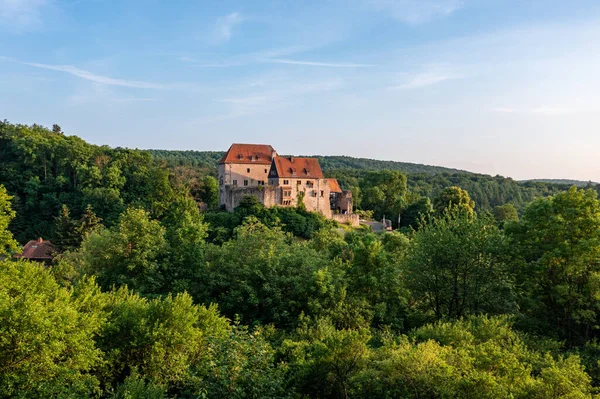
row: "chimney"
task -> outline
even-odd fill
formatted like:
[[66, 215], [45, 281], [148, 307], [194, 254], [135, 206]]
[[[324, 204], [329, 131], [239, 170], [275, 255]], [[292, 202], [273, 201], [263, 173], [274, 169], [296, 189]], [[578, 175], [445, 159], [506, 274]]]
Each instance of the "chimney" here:
[[44, 240], [40, 237], [39, 239], [38, 237], [38, 243], [42, 243], [43, 241]]
[[277, 152], [273, 149], [271, 154], [271, 158], [272, 160], [276, 158], [277, 156]]
[[290, 162], [294, 162], [294, 157], [292, 156], [289, 157]]

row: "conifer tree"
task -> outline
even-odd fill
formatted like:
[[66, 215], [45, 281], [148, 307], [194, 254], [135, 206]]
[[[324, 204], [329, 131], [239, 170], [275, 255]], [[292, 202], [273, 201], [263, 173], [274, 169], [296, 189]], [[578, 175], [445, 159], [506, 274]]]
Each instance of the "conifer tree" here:
[[62, 252], [73, 249], [78, 246], [79, 242], [76, 232], [76, 222], [71, 217], [69, 208], [63, 203], [59, 216], [55, 218], [55, 237], [56, 235], [55, 243]]
[[80, 241], [84, 239], [91, 233], [103, 227], [101, 223], [102, 219], [95, 214], [90, 204], [88, 204], [85, 211], [80, 219], [76, 228], [77, 234]]

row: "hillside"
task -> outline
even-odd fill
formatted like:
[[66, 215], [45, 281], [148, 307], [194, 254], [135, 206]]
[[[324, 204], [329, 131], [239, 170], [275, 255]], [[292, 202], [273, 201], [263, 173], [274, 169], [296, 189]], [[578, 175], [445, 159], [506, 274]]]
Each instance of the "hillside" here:
[[[360, 170], [393, 170], [402, 172], [408, 174], [418, 173], [432, 175], [443, 173], [462, 173], [467, 174], [472, 172], [462, 170], [444, 167], [393, 161], [386, 161], [363, 158], [357, 158], [346, 156], [335, 156], [307, 155], [310, 157], [314, 157], [318, 159], [324, 171], [343, 169]], [[221, 151], [180, 151], [158, 150], [147, 150], [152, 154], [155, 159], [164, 160], [170, 166], [214, 167], [225, 152]]]
[[599, 184], [598, 182], [588, 181], [575, 180], [567, 179], [530, 179], [528, 180], [524, 180], [521, 182], [527, 183], [525, 182], [543, 183], [560, 184], [572, 186], [574, 185], [578, 187], [582, 187], [595, 186]]
[[[486, 211], [491, 211], [494, 207], [508, 203], [513, 204], [517, 209], [521, 209], [529, 202], [536, 198], [552, 195], [567, 189], [574, 183], [562, 180], [552, 181], [518, 181], [502, 176], [492, 176], [444, 167], [392, 161], [385, 161], [345, 156], [327, 156], [311, 155], [318, 158], [324, 173], [328, 177], [336, 177], [344, 189], [359, 188], [361, 180], [367, 172], [372, 171], [391, 170], [406, 173], [408, 180], [408, 189], [418, 195], [434, 198], [447, 186], [457, 186], [468, 191], [470, 195], [475, 201], [479, 210]], [[214, 151], [183, 151], [149, 150], [155, 159], [164, 161], [169, 167], [187, 167], [207, 169], [204, 173], [210, 173], [216, 176], [216, 166], [219, 159], [223, 156], [224, 152]]]
[[348, 169], [381, 170], [394, 170], [409, 174], [415, 173], [433, 175], [441, 173], [457, 173], [470, 174], [471, 172], [462, 170], [438, 166], [392, 161], [386, 161], [363, 158], [357, 158], [346, 156], [325, 156], [313, 155], [312, 157], [318, 158], [323, 170]]

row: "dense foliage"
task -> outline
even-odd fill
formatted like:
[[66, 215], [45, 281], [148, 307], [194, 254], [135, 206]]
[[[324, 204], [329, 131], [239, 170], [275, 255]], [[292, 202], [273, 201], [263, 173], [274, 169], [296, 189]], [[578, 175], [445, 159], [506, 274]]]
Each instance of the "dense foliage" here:
[[[483, 211], [469, 191], [453, 180], [430, 196], [422, 196], [404, 173], [389, 170], [364, 172], [354, 186], [364, 208], [378, 215], [400, 216], [400, 230], [383, 233], [337, 225], [301, 208], [267, 208], [248, 196], [232, 214], [214, 209], [215, 182], [188, 164], [185, 172], [157, 162], [145, 152], [92, 146], [57, 129], [1, 124], [0, 217], [0, 398], [389, 398], [596, 398], [600, 387], [600, 203], [595, 190], [556, 188], [554, 195], [530, 201], [519, 215], [515, 206], [502, 203], [490, 213]], [[58, 250], [53, 261], [45, 264], [10, 258], [20, 243], [42, 234], [53, 239]]]
[[[538, 197], [549, 196], [565, 190], [573, 185], [600, 190], [600, 185], [590, 182], [544, 179], [519, 182], [509, 178], [485, 175], [449, 168], [392, 161], [384, 161], [343, 156], [316, 156], [325, 174], [329, 177], [337, 177], [344, 189], [351, 189], [357, 198], [359, 193], [358, 187], [368, 181], [369, 173], [375, 171], [392, 171], [407, 174], [407, 188], [415, 194], [432, 200], [438, 197], [443, 189], [450, 186], [457, 186], [467, 191], [481, 211], [492, 211], [495, 207], [510, 203], [521, 211], [526, 204]], [[207, 173], [216, 174], [216, 164], [225, 152], [195, 151], [177, 151], [151, 150], [152, 155], [157, 159], [166, 161], [169, 166], [182, 168], [199, 166]], [[355, 203], [361, 205], [360, 200]]]

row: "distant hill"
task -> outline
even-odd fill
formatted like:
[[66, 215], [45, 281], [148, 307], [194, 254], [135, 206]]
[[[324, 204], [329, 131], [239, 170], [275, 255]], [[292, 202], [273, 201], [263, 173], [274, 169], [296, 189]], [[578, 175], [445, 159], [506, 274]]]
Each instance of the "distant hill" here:
[[[308, 156], [318, 158], [321, 166], [324, 171], [344, 169], [361, 170], [394, 170], [409, 174], [416, 174], [414, 173], [433, 175], [441, 173], [458, 174], [471, 174], [471, 172], [462, 170], [444, 167], [402, 162], [377, 160], [364, 158], [357, 158], [346, 156], [330, 156], [310, 155]], [[170, 166], [179, 166], [216, 167], [218, 161], [226, 153], [222, 151], [180, 151], [158, 150], [148, 150], [156, 159], [163, 160]]]
[[351, 169], [374, 170], [393, 170], [400, 171], [407, 174], [416, 174], [414, 173], [434, 175], [440, 173], [461, 174], [471, 174], [471, 172], [462, 170], [444, 167], [393, 161], [386, 161], [363, 158], [357, 158], [346, 156], [324, 156], [314, 155], [310, 157], [317, 157], [323, 170]]
[[538, 182], [543, 183], [560, 184], [572, 186], [574, 185], [578, 187], [583, 187], [594, 186], [600, 184], [600, 183], [591, 181], [572, 180], [568, 179], [531, 179], [527, 180], [523, 180], [522, 182]]
[[186, 151], [178, 150], [146, 150], [156, 159], [165, 161], [168, 166], [190, 166], [206, 168], [216, 168], [218, 161], [222, 158], [225, 153], [224, 151], [202, 151], [184, 150]]
[[[367, 172], [387, 169], [403, 172], [408, 176], [408, 186], [412, 193], [433, 199], [439, 195], [440, 191], [449, 186], [457, 186], [467, 190], [476, 203], [479, 211], [491, 211], [494, 207], [509, 203], [514, 205], [518, 210], [522, 210], [526, 204], [536, 198], [549, 196], [568, 189], [571, 185], [586, 186], [588, 182], [583, 182], [571, 180], [541, 180], [517, 181], [507, 177], [484, 175], [457, 169], [435, 166], [393, 161], [385, 161], [345, 156], [311, 156], [318, 158], [325, 176], [337, 178], [341, 186], [346, 189], [360, 186], [360, 182]], [[204, 173], [216, 174], [217, 163], [224, 153], [217, 151], [183, 151], [149, 150], [156, 160], [163, 161], [170, 167], [184, 166], [202, 168]]]

